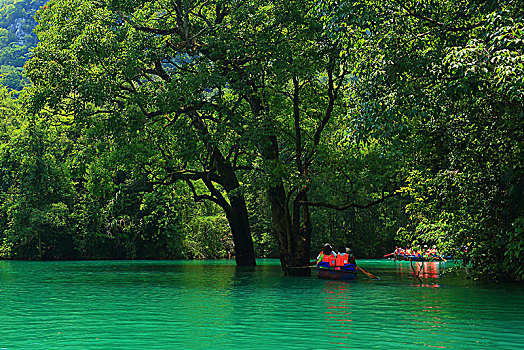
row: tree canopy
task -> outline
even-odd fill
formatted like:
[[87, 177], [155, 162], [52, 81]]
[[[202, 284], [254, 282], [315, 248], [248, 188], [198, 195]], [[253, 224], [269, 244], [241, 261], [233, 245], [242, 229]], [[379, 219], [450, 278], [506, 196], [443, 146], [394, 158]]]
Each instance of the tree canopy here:
[[523, 279], [521, 247], [524, 241], [523, 167], [522, 162], [524, 71], [522, 11], [521, 1], [350, 1], [201, 1], [51, 0], [36, 13], [38, 44], [24, 70], [32, 84], [16, 98], [8, 90], [3, 91], [0, 237], [3, 257], [33, 258], [104, 257], [115, 251], [122, 257], [224, 257], [234, 255], [239, 265], [255, 265], [255, 256], [279, 256], [286, 274], [309, 274], [309, 260], [325, 241], [348, 244], [361, 256], [384, 255], [399, 245], [437, 245], [441, 252], [459, 258], [482, 276]]

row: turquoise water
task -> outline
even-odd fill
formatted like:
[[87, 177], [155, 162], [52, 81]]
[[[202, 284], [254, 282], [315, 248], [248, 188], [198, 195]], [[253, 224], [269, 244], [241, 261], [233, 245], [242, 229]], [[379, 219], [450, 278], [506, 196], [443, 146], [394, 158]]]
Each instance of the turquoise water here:
[[332, 349], [344, 348], [365, 349], [410, 349], [433, 348], [460, 349], [524, 349], [524, 289], [522, 285], [468, 284], [450, 277], [438, 278], [446, 263], [429, 263], [420, 273], [423, 283], [413, 278], [409, 262], [361, 260], [359, 265], [382, 279], [373, 281], [360, 274], [356, 282], [325, 281], [315, 278], [283, 277], [277, 260], [265, 260], [254, 269], [236, 268], [231, 261], [112, 261], [44, 262], [0, 261], [0, 349]]

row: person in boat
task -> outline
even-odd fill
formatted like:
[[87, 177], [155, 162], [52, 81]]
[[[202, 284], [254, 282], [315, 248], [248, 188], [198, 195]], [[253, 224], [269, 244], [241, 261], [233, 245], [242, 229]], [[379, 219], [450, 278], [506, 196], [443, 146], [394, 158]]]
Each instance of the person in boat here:
[[401, 247], [396, 247], [395, 251], [395, 255], [399, 256], [403, 256], [405, 253], [404, 249]]
[[414, 256], [417, 258], [422, 258], [422, 256], [423, 254], [421, 249], [420, 246], [416, 246], [418, 247], [416, 248]]
[[428, 250], [428, 256], [431, 258], [437, 258], [437, 252], [435, 244], [433, 247]]
[[336, 258], [335, 263], [335, 269], [339, 270], [343, 268], [343, 267], [347, 262], [347, 258], [345, 250], [345, 246], [339, 246], [339, 247], [335, 249]]
[[356, 266], [356, 261], [354, 255], [352, 253], [350, 248], [346, 248], [346, 253], [349, 257], [348, 258], [348, 262]]
[[336, 254], [335, 269], [340, 269], [344, 267], [344, 266], [350, 262], [348, 260], [349, 256], [346, 252], [347, 248], [343, 245], [341, 245], [335, 250]]
[[322, 256], [320, 255], [328, 256], [332, 255], [336, 257], [337, 254], [336, 253], [333, 249], [331, 245], [332, 244], [326, 243], [323, 248], [321, 252], [320, 252], [318, 257]]
[[317, 257], [317, 265], [318, 265], [322, 262], [327, 262], [331, 266], [335, 266], [336, 258], [337, 254], [334, 252], [332, 247], [330, 244], [326, 243], [323, 248], [322, 250]]
[[348, 264], [352, 264], [356, 266], [355, 259], [350, 249], [342, 245], [343, 246], [339, 246], [336, 250], [337, 254], [335, 262], [335, 269], [338, 270], [344, 269]]

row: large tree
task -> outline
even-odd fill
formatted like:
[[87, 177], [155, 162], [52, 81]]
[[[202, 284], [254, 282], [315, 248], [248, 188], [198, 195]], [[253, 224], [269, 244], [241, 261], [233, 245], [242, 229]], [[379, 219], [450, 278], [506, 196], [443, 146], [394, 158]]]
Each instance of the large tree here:
[[[338, 209], [370, 205], [343, 204], [339, 205], [309, 200], [327, 183], [325, 174], [345, 165], [339, 149], [351, 133], [346, 122], [345, 85], [356, 76], [349, 73], [348, 61], [342, 57], [339, 41], [324, 30], [315, 2], [305, 0], [291, 3], [283, 1], [147, 1], [141, 2], [51, 1], [39, 14], [37, 31], [41, 41], [28, 65], [29, 75], [34, 83], [34, 106], [73, 115], [77, 122], [89, 121], [95, 115], [114, 125], [113, 138], [125, 145], [129, 138], [139, 138], [155, 147], [148, 148], [153, 153], [140, 162], [153, 182], [166, 184], [183, 179], [192, 189], [196, 200], [206, 199], [217, 203], [225, 212], [232, 230], [239, 264], [248, 265], [254, 263], [244, 192], [246, 183], [266, 191], [270, 204], [273, 229], [278, 241], [283, 270], [287, 274], [308, 274], [312, 231], [310, 206], [323, 206]], [[197, 192], [194, 180], [203, 183], [209, 193]], [[373, 203], [393, 195], [381, 185], [382, 196]]]
[[[196, 200], [210, 200], [216, 203], [225, 211], [235, 241], [235, 257], [239, 265], [255, 265], [255, 259], [245, 200], [235, 171], [241, 150], [236, 146], [236, 131], [225, 127], [228, 118], [234, 118], [235, 103], [212, 90], [217, 84], [202, 79], [201, 71], [207, 69], [198, 56], [185, 49], [174, 51], [157, 35], [137, 30], [107, 4], [78, 1], [51, 1], [38, 15], [39, 25], [37, 29], [41, 42], [27, 66], [30, 77], [34, 84], [33, 108], [37, 110], [53, 110], [67, 118], [72, 116], [77, 123], [89, 123], [95, 115], [111, 124], [114, 139], [121, 144], [123, 152], [133, 157], [126, 149], [130, 138], [152, 137], [156, 154], [146, 159], [142, 166], [149, 174], [152, 183], [168, 184], [178, 180], [186, 181], [193, 190]], [[205, 183], [208, 193], [197, 193], [194, 181]], [[145, 4], [139, 16], [149, 17], [148, 7], [153, 4]], [[219, 95], [215, 100], [213, 94]]]

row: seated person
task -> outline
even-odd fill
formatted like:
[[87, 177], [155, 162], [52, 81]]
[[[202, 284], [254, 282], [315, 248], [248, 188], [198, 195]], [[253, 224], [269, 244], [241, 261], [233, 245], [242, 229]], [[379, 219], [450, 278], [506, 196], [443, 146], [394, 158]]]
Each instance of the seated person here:
[[339, 267], [343, 267], [347, 264], [352, 264], [356, 266], [355, 258], [351, 252], [351, 249], [346, 247], [340, 247], [339, 250], [340, 252], [336, 259], [336, 266]]
[[324, 246], [323, 250], [321, 251], [317, 257], [317, 265], [318, 265], [322, 262], [328, 263], [331, 267], [335, 265], [336, 254], [333, 250], [331, 246], [331, 245], [326, 243]]
[[344, 267], [344, 265], [348, 263], [348, 261], [349, 255], [347, 255], [346, 250], [347, 248], [344, 246], [339, 246], [337, 250], [339, 252], [338, 253], [336, 257], [336, 269], [340, 269]]
[[350, 248], [346, 248], [346, 253], [349, 257], [348, 258], [348, 262], [356, 266], [356, 263], [354, 255], [351, 253], [351, 249]]

